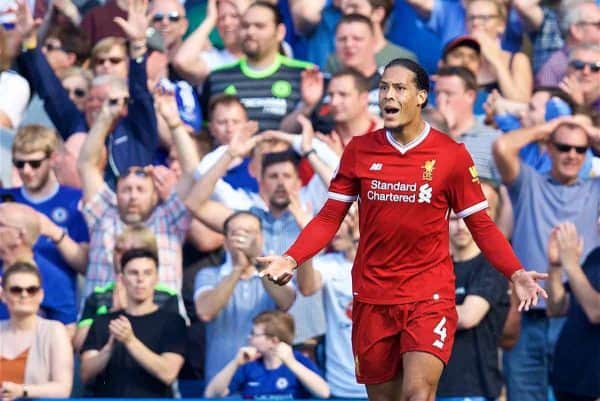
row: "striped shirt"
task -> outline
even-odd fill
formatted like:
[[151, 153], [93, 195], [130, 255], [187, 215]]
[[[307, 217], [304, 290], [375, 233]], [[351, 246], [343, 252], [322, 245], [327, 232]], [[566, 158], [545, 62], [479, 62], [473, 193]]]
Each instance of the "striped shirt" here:
[[[122, 231], [125, 225], [120, 217], [117, 205], [116, 194], [105, 184], [92, 200], [84, 205], [83, 213], [88, 225], [90, 233], [90, 245], [89, 260], [84, 289], [84, 297], [89, 296], [96, 287], [104, 285], [114, 280], [113, 254], [116, 238]], [[191, 215], [175, 191], [165, 201], [156, 206], [152, 214], [144, 223], [156, 236], [159, 252], [159, 282], [180, 293], [182, 284], [182, 261], [181, 248], [191, 220]]]
[[203, 107], [203, 115], [208, 115], [207, 107], [209, 100], [213, 95], [221, 93], [236, 95], [246, 107], [249, 119], [257, 121], [261, 130], [272, 129], [278, 129], [282, 119], [293, 111], [301, 98], [300, 86], [301, 82], [301, 72], [305, 69], [311, 67], [310, 63], [291, 59], [279, 54], [273, 65], [261, 70], [253, 70], [244, 58], [232, 64], [227, 65], [213, 71], [207, 78], [202, 91], [201, 99]]

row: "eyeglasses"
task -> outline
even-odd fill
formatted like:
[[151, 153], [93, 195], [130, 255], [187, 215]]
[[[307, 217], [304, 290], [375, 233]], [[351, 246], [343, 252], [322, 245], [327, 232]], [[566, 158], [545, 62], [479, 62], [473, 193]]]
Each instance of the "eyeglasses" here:
[[569, 61], [569, 65], [576, 70], [580, 71], [585, 69], [586, 66], [589, 66], [591, 72], [596, 73], [600, 71], [600, 61], [592, 62], [586, 62], [582, 60], [576, 59]]
[[23, 169], [27, 163], [32, 169], [37, 169], [42, 165], [43, 161], [47, 159], [47, 156], [41, 159], [31, 160], [25, 160], [13, 159], [13, 165], [18, 169]]
[[59, 45], [49, 42], [48, 42], [43, 45], [43, 46], [45, 50], [49, 52], [59, 50], [64, 50], [61, 45]]
[[575, 149], [576, 153], [581, 154], [583, 154], [587, 152], [588, 148], [588, 146], [577, 146], [566, 144], [555, 142], [553, 142], [554, 147], [561, 153], [565, 153], [569, 152], [573, 149]]
[[265, 336], [269, 336], [268, 334], [264, 333], [257, 333], [253, 331], [251, 331], [249, 335], [249, 337], [256, 337]]
[[107, 63], [108, 62], [110, 62], [110, 64], [115, 65], [120, 63], [124, 61], [124, 58], [120, 57], [113, 57], [101, 58], [99, 57], [94, 60], [94, 64], [97, 65], [103, 65]]
[[31, 286], [27, 287], [15, 286], [11, 286], [7, 289], [9, 293], [15, 296], [21, 295], [25, 292], [28, 296], [33, 296], [37, 294], [40, 290], [40, 286]]
[[473, 15], [467, 15], [466, 20], [471, 23], [475, 21], [476, 20], [480, 20], [485, 23], [489, 21], [498, 17], [498, 14], [477, 14]]
[[79, 88], [74, 88], [70, 89], [67, 89], [68, 92], [78, 98], [82, 98], [86, 96], [87, 95], [87, 91], [83, 89]]
[[152, 21], [155, 23], [162, 22], [167, 17], [169, 21], [174, 23], [179, 21], [182, 17], [177, 11], [171, 11], [173, 12], [165, 13], [157, 13], [152, 16]]
[[108, 99], [108, 102], [109, 106], [115, 106], [121, 103], [126, 104], [129, 102], [129, 98], [128, 97], [124, 97], [122, 98], [112, 98]]

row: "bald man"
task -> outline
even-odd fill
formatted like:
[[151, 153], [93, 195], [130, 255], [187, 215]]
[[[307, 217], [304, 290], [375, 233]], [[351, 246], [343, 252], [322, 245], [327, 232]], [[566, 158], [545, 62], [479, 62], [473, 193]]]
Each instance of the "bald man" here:
[[[34, 262], [38, 267], [42, 276], [42, 284], [45, 294], [41, 307], [41, 311], [46, 318], [60, 321], [65, 324], [72, 334], [74, 331], [77, 314], [75, 294], [75, 281], [62, 269], [33, 251], [33, 247], [40, 234], [41, 225], [40, 220], [45, 217], [28, 206], [13, 202], [5, 202], [0, 204], [0, 281], [2, 276], [3, 266], [9, 266], [17, 261], [25, 260]], [[0, 300], [0, 320], [8, 319], [8, 312], [2, 300]]]

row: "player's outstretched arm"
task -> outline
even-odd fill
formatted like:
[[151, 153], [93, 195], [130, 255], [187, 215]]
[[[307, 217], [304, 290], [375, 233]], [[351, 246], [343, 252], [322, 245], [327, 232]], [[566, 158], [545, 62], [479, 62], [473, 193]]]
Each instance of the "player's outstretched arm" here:
[[520, 301], [518, 309], [520, 311], [528, 311], [531, 306], [537, 305], [539, 296], [543, 296], [544, 298], [548, 298], [546, 291], [539, 285], [537, 281], [545, 279], [549, 276], [545, 273], [541, 273], [534, 271], [526, 271], [523, 269], [517, 271], [512, 275], [511, 280], [514, 285], [514, 289]]
[[268, 264], [269, 265], [260, 272], [261, 277], [266, 277], [279, 285], [283, 285], [290, 281], [293, 276], [293, 271], [299, 266], [309, 259], [326, 246], [331, 240], [337, 231], [346, 214], [352, 203], [329, 199], [320, 211], [302, 231], [294, 243], [283, 256], [272, 255], [256, 258], [259, 262]]
[[496, 226], [486, 212], [482, 210], [471, 215], [465, 218], [465, 222], [473, 236], [476, 243], [491, 264], [514, 284], [516, 293], [520, 301], [518, 311], [529, 310], [530, 307], [537, 304], [540, 295], [547, 298], [547, 292], [536, 282], [546, 278], [547, 274], [530, 271], [525, 270], [516, 256], [512, 248], [504, 236]]

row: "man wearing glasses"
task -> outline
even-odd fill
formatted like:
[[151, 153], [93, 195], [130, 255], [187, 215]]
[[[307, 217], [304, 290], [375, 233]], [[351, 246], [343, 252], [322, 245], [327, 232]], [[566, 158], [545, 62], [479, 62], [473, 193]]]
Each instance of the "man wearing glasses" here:
[[567, 73], [559, 85], [559, 87], [569, 94], [577, 105], [589, 108], [600, 113], [600, 40], [597, 45], [584, 45], [573, 48], [570, 52]]
[[55, 287], [54, 291], [59, 291], [67, 298], [71, 298], [75, 303], [75, 282], [77, 273], [85, 273], [88, 261], [88, 236], [87, 227], [78, 207], [81, 197], [81, 190], [60, 185], [53, 170], [57, 160], [58, 137], [53, 129], [35, 125], [21, 127], [15, 136], [12, 149], [12, 162], [23, 185], [19, 187], [0, 190], [0, 196], [5, 204], [10, 201], [25, 204], [38, 212], [35, 217], [39, 220], [40, 237], [34, 245], [33, 251], [44, 258], [58, 273], [51, 281]]
[[[580, 179], [579, 174], [590, 145], [596, 152], [600, 147], [600, 130], [592, 126], [587, 117], [579, 115], [560, 117], [537, 126], [513, 131], [499, 138], [494, 145], [493, 152], [503, 183], [507, 186], [514, 213], [513, 247], [520, 260], [527, 266], [545, 274], [549, 265], [546, 252], [548, 239], [552, 230], [557, 224], [567, 221], [574, 223], [584, 240], [584, 248], [581, 256], [583, 261], [594, 248], [600, 246], [600, 237], [598, 233], [598, 222], [600, 207], [600, 179]], [[541, 298], [541, 303], [522, 314], [520, 339], [514, 348], [505, 354], [504, 362], [509, 400], [529, 401], [546, 399], [548, 391], [548, 375], [553, 345], [563, 320], [547, 318], [545, 300]], [[540, 173], [520, 160], [520, 152], [527, 144], [545, 140], [552, 167], [548, 173]]]
[[600, 6], [594, 1], [589, 0], [584, 2], [579, 2], [566, 10], [561, 22], [561, 28], [566, 31], [565, 46], [553, 53], [537, 73], [535, 77], [535, 86], [547, 86], [556, 87], [567, 74], [570, 59], [569, 54], [572, 49], [579, 46], [596, 45], [600, 42]]

